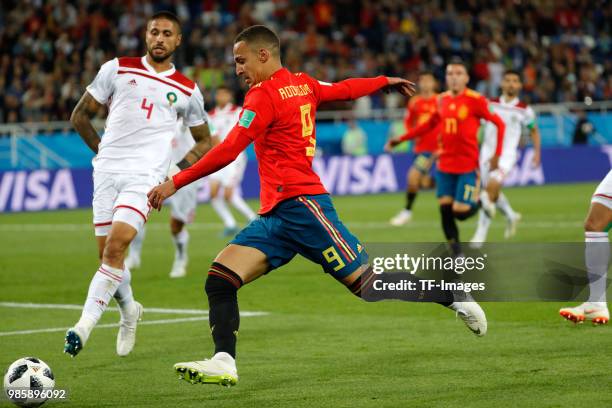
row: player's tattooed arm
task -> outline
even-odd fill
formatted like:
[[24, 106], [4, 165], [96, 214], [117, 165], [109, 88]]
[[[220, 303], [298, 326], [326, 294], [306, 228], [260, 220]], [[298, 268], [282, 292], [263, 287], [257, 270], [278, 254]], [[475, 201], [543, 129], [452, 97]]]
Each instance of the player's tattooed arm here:
[[103, 105], [96, 101], [89, 92], [85, 92], [72, 112], [70, 119], [71, 122], [78, 133], [83, 140], [94, 153], [98, 154], [98, 146], [100, 142], [100, 138], [93, 125], [91, 120], [97, 113]]
[[212, 148], [212, 140], [210, 130], [208, 124], [206, 123], [194, 127], [190, 127], [190, 131], [196, 143], [194, 146], [177, 165], [181, 170], [186, 168], [198, 161], [198, 160]]
[[530, 136], [533, 144], [534, 150], [532, 165], [537, 168], [541, 162], [541, 139], [539, 130], [536, 124], [530, 130]]

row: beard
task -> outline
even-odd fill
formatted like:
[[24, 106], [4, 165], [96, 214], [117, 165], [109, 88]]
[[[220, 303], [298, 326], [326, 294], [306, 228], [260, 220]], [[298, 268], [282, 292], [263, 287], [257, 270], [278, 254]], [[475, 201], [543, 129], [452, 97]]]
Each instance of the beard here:
[[151, 59], [157, 63], [161, 63], [169, 59], [173, 55], [173, 51], [169, 52], [165, 52], [167, 53], [161, 55], [157, 55], [153, 53], [154, 49], [149, 47], [148, 52], [149, 56], [150, 54]]

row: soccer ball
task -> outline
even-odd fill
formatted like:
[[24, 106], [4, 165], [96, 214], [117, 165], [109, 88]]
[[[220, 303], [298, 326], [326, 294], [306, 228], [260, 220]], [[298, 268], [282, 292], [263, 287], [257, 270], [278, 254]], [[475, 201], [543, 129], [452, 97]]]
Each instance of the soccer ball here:
[[17, 360], [9, 366], [4, 377], [4, 391], [9, 400], [21, 407], [37, 407], [43, 404], [48, 398], [55, 385], [54, 376], [49, 366], [41, 360], [33, 357], [26, 357]]

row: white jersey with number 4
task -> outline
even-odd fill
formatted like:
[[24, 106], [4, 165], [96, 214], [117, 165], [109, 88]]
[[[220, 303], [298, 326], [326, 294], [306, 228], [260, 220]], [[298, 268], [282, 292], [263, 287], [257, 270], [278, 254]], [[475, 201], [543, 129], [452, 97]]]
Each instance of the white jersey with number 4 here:
[[202, 94], [196, 84], [183, 75], [174, 68], [158, 73], [147, 62], [145, 56], [116, 58], [103, 64], [93, 82], [87, 87], [87, 91], [100, 103], [108, 105], [109, 112], [106, 120], [104, 134], [101, 140], [98, 153], [92, 162], [95, 170], [111, 173], [122, 173], [150, 175], [162, 179], [166, 175], [170, 162], [172, 150], [172, 141], [176, 134], [178, 116], [182, 117], [187, 128], [204, 124], [206, 119]]
[[[536, 116], [532, 108], [517, 98], [510, 101], [506, 101], [501, 98], [495, 98], [490, 101], [490, 106], [494, 113], [500, 116], [506, 126], [503, 140], [502, 153], [499, 160], [499, 167], [504, 173], [508, 173], [514, 166], [518, 157], [517, 151], [521, 136], [523, 127], [532, 128], [535, 124]], [[489, 161], [495, 152], [497, 143], [497, 129], [492, 123], [486, 122], [484, 126], [484, 138], [480, 150], [481, 171], [484, 164]]]

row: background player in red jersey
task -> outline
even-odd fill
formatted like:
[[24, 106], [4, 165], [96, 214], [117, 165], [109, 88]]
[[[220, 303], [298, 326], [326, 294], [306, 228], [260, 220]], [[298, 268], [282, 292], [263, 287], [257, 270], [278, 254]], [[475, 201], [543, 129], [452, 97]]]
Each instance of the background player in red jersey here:
[[[433, 184], [433, 178], [429, 175], [437, 158], [439, 126], [416, 139], [413, 151], [415, 158], [408, 172], [407, 179], [406, 206], [399, 213], [390, 220], [390, 224], [394, 226], [404, 225], [412, 219], [412, 206], [420, 188], [430, 188]], [[436, 79], [431, 72], [425, 71], [419, 74], [418, 83], [419, 93], [411, 98], [408, 103], [405, 121], [407, 131], [427, 121], [437, 109]]]
[[439, 96], [439, 107], [429, 120], [417, 127], [408, 131], [405, 135], [389, 140], [385, 149], [388, 150], [402, 142], [419, 136], [441, 125], [441, 138], [442, 146], [438, 162], [438, 170], [436, 174], [437, 196], [439, 200], [443, 231], [454, 255], [458, 256], [462, 254], [459, 242], [459, 232], [454, 218], [464, 220], [476, 213], [478, 209], [479, 183], [478, 179], [479, 153], [477, 135], [481, 118], [496, 124], [497, 130], [497, 147], [491, 159], [491, 169], [496, 169], [502, 147], [505, 125], [499, 116], [490, 112], [488, 102], [485, 97], [467, 87], [469, 77], [464, 63], [449, 63], [446, 70], [446, 79], [448, 90]]
[[[209, 322], [215, 347], [215, 355], [209, 360], [179, 363], [174, 366], [181, 377], [191, 382], [235, 385], [238, 379], [235, 361], [236, 335], [239, 325], [237, 290], [243, 285], [287, 263], [298, 253], [315, 262], [357, 296], [370, 292], [376, 276], [367, 262], [367, 255], [362, 245], [339, 220], [330, 197], [312, 167], [316, 141], [315, 113], [319, 104], [326, 101], [355, 99], [385, 88], [393, 88], [405, 95], [414, 94], [414, 84], [404, 79], [383, 77], [351, 79], [332, 84], [318, 81], [305, 74], [293, 74], [281, 66], [280, 43], [277, 35], [265, 26], [251, 26], [237, 36], [233, 50], [237, 76], [242, 76], [249, 87], [238, 124], [231, 130], [226, 139], [190, 169], [185, 170], [149, 192], [149, 201], [154, 208], [160, 208], [164, 199], [170, 196], [178, 189], [227, 165], [253, 141], [257, 157], [261, 184], [261, 215], [238, 234], [234, 240], [219, 253], [209, 270], [206, 286], [209, 304]], [[459, 301], [451, 291], [439, 291], [436, 301], [454, 310], [475, 334], [484, 335], [486, 331], [486, 318], [478, 303]], [[415, 300], [422, 292], [398, 291], [398, 299]]]

